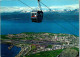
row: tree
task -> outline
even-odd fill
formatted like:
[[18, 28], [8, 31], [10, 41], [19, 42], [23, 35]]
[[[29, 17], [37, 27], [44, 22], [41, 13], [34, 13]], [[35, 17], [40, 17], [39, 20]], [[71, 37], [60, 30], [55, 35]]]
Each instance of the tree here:
[[76, 57], [78, 53], [76, 50], [68, 48], [69, 49], [65, 49], [60, 55], [60, 57]]

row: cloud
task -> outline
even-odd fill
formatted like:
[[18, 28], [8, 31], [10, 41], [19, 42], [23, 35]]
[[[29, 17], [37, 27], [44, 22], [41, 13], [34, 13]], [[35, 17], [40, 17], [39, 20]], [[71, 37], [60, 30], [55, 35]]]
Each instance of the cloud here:
[[19, 1], [17, 0], [0, 0], [1, 1]]
[[79, 4], [72, 4], [74, 5], [69, 5], [57, 6], [50, 6], [51, 9], [78, 9], [79, 8]]
[[[30, 11], [33, 10], [27, 7], [14, 6], [10, 7], [6, 6], [1, 6], [0, 8], [0, 12], [8, 12], [21, 11]], [[57, 9], [58, 10], [71, 9], [71, 10], [75, 9], [79, 9], [79, 4], [72, 4], [74, 5], [70, 5], [58, 6], [52, 6], [48, 7], [51, 8], [53, 10]], [[45, 7], [42, 7], [43, 10], [49, 10]], [[34, 9], [36, 9], [36, 7], [31, 7]]]
[[[27, 7], [17, 7], [19, 6], [9, 7], [3, 6], [1, 7], [0, 8], [0, 12], [10, 12], [21, 11], [31, 11], [31, 9]], [[36, 7], [31, 7], [34, 8]]]

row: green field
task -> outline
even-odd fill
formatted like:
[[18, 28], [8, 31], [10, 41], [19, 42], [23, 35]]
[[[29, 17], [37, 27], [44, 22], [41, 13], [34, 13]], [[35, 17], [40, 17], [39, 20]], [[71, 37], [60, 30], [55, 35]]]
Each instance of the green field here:
[[79, 53], [79, 48], [74, 47], [70, 49], [74, 49], [78, 51]]
[[57, 57], [57, 55], [58, 55], [64, 50], [62, 49], [58, 50], [50, 51], [39, 52], [41, 53], [32, 54], [25, 57]]
[[[29, 55], [25, 57], [56, 57], [61, 54], [62, 51], [66, 49], [61, 49], [59, 50], [47, 51], [42, 52], [34, 54]], [[73, 47], [75, 48], [70, 48], [76, 50], [79, 52], [79, 48]]]

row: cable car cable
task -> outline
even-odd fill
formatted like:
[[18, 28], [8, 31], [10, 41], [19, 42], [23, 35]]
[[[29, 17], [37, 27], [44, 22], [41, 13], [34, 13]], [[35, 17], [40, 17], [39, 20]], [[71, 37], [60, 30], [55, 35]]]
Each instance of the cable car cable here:
[[[75, 35], [72, 31], [66, 28], [58, 23], [54, 22], [56, 24], [63, 28], [63, 29], [68, 31], [69, 32], [71, 33], [69, 34]], [[75, 38], [72, 39], [75, 41]], [[75, 43], [74, 41], [73, 45], [74, 43]], [[47, 18], [48, 18], [48, 17], [47, 16]], [[74, 45], [74, 46], [75, 46], [76, 45]]]
[[[66, 21], [76, 28], [78, 31], [78, 28], [71, 23], [69, 22], [65, 19], [65, 21]], [[41, 3], [45, 6], [51, 11], [51, 9], [43, 3], [41, 2], [39, 3]]]
[[68, 23], [77, 30], [80, 30], [78, 28], [66, 19], [63, 18], [64, 21]]
[[51, 9], [43, 3], [41, 2], [39, 3], [41, 3], [45, 6], [51, 11]]
[[[76, 26], [69, 22], [65, 19], [63, 19], [69, 23], [78, 30], [79, 30]], [[41, 2], [39, 3], [41, 3], [45, 6], [51, 11], [51, 10], [48, 6]]]
[[[34, 9], [32, 8], [20, 0], [17, 0], [27, 6], [31, 9]], [[76, 28], [78, 31], [78, 28], [69, 22], [65, 19], [65, 21], [66, 21]], [[45, 6], [51, 11], [51, 9], [43, 3], [41, 2], [39, 3], [41, 3]], [[41, 6], [41, 5], [40, 4], [40, 6]]]
[[[72, 31], [59, 24], [55, 22], [53, 22], [63, 28], [65, 30], [66, 30], [72, 34], [75, 35]], [[47, 18], [49, 17], [44, 16]]]
[[34, 9], [32, 8], [25, 3], [20, 0], [18, 0], [18, 1], [27, 6], [31, 9]]
[[39, 10], [43, 11], [42, 10], [41, 5], [40, 3], [40, 0], [38, 0], [38, 4]]
[[68, 23], [77, 30], [79, 30], [77, 27], [67, 20], [63, 18], [64, 21]]
[[77, 30], [79, 30], [77, 27], [65, 19], [64, 20], [70, 24], [71, 26], [72, 24], [72, 28], [73, 27]]

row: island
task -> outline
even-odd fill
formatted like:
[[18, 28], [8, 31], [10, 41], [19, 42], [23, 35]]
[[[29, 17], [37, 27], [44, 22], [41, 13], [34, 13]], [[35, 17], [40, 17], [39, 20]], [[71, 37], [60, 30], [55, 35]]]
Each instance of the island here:
[[[79, 37], [75, 35], [68, 34], [56, 33], [50, 33], [42, 32], [38, 33], [32, 32], [25, 32], [23, 33], [15, 34], [1, 35], [1, 40], [0, 38], [1, 42], [1, 43], [10, 44], [11, 46], [7, 48], [10, 49], [14, 47], [12, 46], [16, 46], [21, 48], [21, 51], [14, 57], [58, 57], [62, 56], [62, 53], [64, 56], [65, 53], [65, 52], [69, 53], [70, 49], [71, 50], [73, 55], [73, 50], [75, 54], [74, 55], [73, 57], [74, 57], [74, 56], [79, 57]], [[66, 49], [67, 51], [65, 51]], [[65, 56], [66, 57], [66, 54]]]

